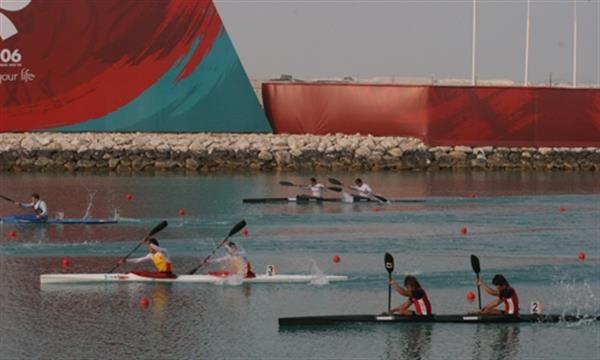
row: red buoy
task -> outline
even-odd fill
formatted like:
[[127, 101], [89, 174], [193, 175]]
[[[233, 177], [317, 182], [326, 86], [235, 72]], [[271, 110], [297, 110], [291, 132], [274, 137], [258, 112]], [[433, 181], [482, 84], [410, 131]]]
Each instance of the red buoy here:
[[379, 212], [380, 210], [380, 208], [378, 208], [375, 207], [371, 209], [373, 210], [371, 211], [375, 212]]
[[468, 230], [467, 227], [462, 227], [460, 230], [461, 235], [463, 235], [463, 236], [468, 234]]
[[149, 303], [149, 301], [146, 297], [142, 297], [140, 300], [140, 306], [144, 308], [148, 307]]
[[336, 255], [332, 257], [332, 261], [336, 264], [338, 264], [341, 260], [340, 256]]
[[10, 230], [8, 233], [8, 237], [11, 238], [15, 238], [17, 233], [16, 232], [15, 230]]
[[586, 259], [586, 253], [584, 251], [580, 251], [578, 255], [578, 259], [581, 261], [585, 261]]
[[562, 207], [559, 209], [559, 213], [560, 212], [562, 213], [566, 211], [566, 208]]
[[180, 217], [184, 217], [186, 214], [185, 210], [184, 208], [180, 208], [178, 212], [178, 213]]
[[474, 292], [469, 290], [466, 294], [467, 301], [470, 303], [472, 303], [475, 299], [475, 294]]
[[133, 195], [129, 193], [126, 194], [126, 198], [129, 202], [130, 201], [133, 199]]
[[469, 194], [469, 198], [476, 198], [477, 197], [476, 193], [472, 192]]
[[249, 232], [247, 228], [244, 228], [242, 231], [242, 235], [244, 236], [248, 236], [249, 234]]
[[69, 267], [70, 265], [70, 260], [68, 258], [64, 258], [62, 261], [62, 266], [65, 267]]

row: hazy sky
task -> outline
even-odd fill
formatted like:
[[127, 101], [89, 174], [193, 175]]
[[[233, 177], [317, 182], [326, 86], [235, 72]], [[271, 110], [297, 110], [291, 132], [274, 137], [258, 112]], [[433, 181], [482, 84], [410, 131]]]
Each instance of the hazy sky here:
[[[363, 78], [378, 76], [392, 76], [450, 78], [470, 79], [471, 73], [472, 0], [388, 0], [337, 1], [251, 0], [214, 0], [250, 78], [270, 78], [289, 73], [299, 78], [331, 77], [348, 75]], [[479, 79], [507, 79], [522, 82], [524, 75], [526, 0], [478, 0], [477, 74]], [[546, 82], [551, 71], [555, 82], [570, 82], [572, 77], [573, 0], [533, 0], [532, 4], [529, 73], [530, 82]], [[578, 24], [577, 83], [600, 84], [600, 0], [581, 0], [577, 4]]]

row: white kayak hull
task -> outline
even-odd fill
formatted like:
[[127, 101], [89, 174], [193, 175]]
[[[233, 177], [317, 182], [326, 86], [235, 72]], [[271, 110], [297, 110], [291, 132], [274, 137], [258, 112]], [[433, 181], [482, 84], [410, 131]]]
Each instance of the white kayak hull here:
[[133, 282], [174, 283], [210, 283], [217, 284], [230, 282], [247, 284], [252, 283], [325, 283], [349, 280], [347, 276], [333, 275], [310, 275], [294, 274], [258, 275], [254, 278], [246, 278], [242, 279], [235, 277], [225, 277], [209, 275], [179, 275], [175, 278], [160, 278], [146, 277], [131, 273], [107, 273], [103, 274], [44, 274], [40, 275], [40, 284], [75, 284], [98, 283]]

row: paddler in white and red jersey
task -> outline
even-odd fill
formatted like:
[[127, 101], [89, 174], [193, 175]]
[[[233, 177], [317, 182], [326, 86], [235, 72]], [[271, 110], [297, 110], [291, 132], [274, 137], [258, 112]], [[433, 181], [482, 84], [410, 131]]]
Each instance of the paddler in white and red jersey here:
[[[148, 261], [151, 261], [154, 265], [158, 273], [165, 275], [173, 275], [172, 270], [172, 262], [169, 254], [167, 249], [160, 247], [158, 241], [154, 238], [144, 240], [144, 242], [148, 247], [149, 253], [145, 256], [137, 258], [131, 258], [124, 261], [122, 258], [119, 262], [119, 264], [128, 263], [140, 263]], [[139, 274], [141, 272], [134, 272]]]
[[[489, 295], [496, 296], [497, 299], [487, 304], [480, 310], [480, 314], [491, 315], [517, 315], [519, 312], [519, 300], [516, 291], [511, 287], [506, 279], [503, 275], [498, 274], [492, 279], [492, 284], [495, 285], [495, 289], [488, 286], [485, 282], [480, 279], [477, 284], [483, 288]], [[502, 304], [504, 305], [504, 310], [499, 310], [495, 308]]]
[[[404, 280], [404, 287], [400, 286], [393, 278], [389, 282], [395, 290], [402, 296], [408, 297], [408, 300], [403, 303], [398, 307], [391, 309], [391, 313], [394, 314], [409, 316], [413, 315], [426, 316], [432, 314], [431, 305], [425, 291], [421, 286], [415, 277], [411, 275], [407, 275]], [[412, 305], [414, 310], [408, 310]]]
[[226, 263], [227, 265], [225, 271], [213, 272], [209, 272], [210, 275], [221, 276], [237, 275], [243, 278], [252, 278], [256, 277], [255, 273], [252, 270], [251, 264], [247, 258], [246, 252], [243, 249], [232, 242], [226, 242], [224, 247], [228, 255], [220, 258], [207, 260], [207, 263], [212, 264], [217, 264]]

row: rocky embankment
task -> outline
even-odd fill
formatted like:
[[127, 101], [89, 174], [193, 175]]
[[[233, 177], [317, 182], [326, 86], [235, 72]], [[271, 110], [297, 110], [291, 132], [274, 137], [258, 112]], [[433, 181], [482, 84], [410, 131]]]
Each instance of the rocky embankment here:
[[226, 170], [242, 171], [247, 170], [346, 169], [363, 170], [507, 169], [544, 170], [569, 170], [600, 171], [600, 148], [516, 148], [494, 147], [427, 147], [421, 140], [410, 138], [361, 136], [340, 134], [324, 136], [301, 135], [245, 134], [204, 134], [98, 133], [0, 133], [0, 171], [71, 171], [94, 170], [120, 171], [171, 170], [205, 171]]

